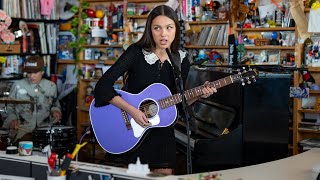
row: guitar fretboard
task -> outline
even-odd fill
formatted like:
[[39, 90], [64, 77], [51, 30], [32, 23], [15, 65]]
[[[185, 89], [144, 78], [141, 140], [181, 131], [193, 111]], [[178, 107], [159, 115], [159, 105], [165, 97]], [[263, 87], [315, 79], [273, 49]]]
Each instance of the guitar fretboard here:
[[[159, 100], [160, 106], [163, 109], [172, 106], [181, 102], [182, 102], [182, 97], [180, 93], [173, 95]], [[234, 79], [238, 79], [240, 75], [232, 75], [234, 76], [230, 76], [211, 82], [209, 82], [208, 85], [213, 87], [217, 89], [228, 85], [233, 83], [234, 81]], [[204, 85], [200, 86], [187, 90], [184, 92], [186, 100], [187, 100], [203, 95], [202, 90], [204, 87]]]

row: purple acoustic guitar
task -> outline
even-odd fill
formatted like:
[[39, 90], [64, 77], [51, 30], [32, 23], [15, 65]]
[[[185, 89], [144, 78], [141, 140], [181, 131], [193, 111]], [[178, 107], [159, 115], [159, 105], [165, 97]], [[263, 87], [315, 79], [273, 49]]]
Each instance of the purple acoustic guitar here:
[[[120, 90], [116, 90], [122, 97], [124, 99], [130, 104], [144, 112], [152, 125], [145, 128], [136, 123], [134, 119], [126, 112], [111, 104], [98, 108], [94, 106], [94, 99], [91, 103], [89, 113], [94, 133], [98, 142], [103, 149], [108, 152], [114, 154], [120, 154], [129, 151], [138, 145], [146, 131], [151, 128], [157, 128], [171, 126], [175, 121], [177, 116], [177, 112], [175, 104], [182, 102], [182, 96], [179, 94], [172, 95], [169, 89], [164, 84], [156, 83], [149, 86], [138, 94], [133, 94]], [[254, 81], [258, 71], [251, 70], [233, 75], [211, 82], [209, 84], [217, 89], [236, 82], [242, 82], [243, 85], [252, 81]], [[185, 91], [185, 96], [187, 100], [202, 95], [202, 91], [203, 85], [195, 88]]]

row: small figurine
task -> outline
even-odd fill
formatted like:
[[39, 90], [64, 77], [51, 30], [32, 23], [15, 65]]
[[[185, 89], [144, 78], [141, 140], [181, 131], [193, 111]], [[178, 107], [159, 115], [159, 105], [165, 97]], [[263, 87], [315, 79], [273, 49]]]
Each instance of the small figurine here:
[[90, 85], [89, 84], [86, 88], [86, 93], [84, 101], [84, 103], [86, 106], [90, 106], [90, 105], [94, 98], [94, 90], [92, 86]]
[[202, 60], [207, 58], [205, 52], [205, 50], [200, 50], [198, 55], [195, 60], [197, 61]]
[[94, 79], [100, 79], [102, 76], [103, 75], [102, 68], [95, 68], [94, 73]]
[[314, 59], [319, 59], [319, 46], [318, 45], [314, 45], [313, 48]]

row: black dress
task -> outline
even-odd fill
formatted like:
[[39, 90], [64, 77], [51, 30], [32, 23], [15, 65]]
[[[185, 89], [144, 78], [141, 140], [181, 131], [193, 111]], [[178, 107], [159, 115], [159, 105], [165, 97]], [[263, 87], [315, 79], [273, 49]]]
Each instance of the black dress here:
[[[129, 75], [126, 86], [126, 91], [135, 94], [140, 92], [153, 83], [162, 83], [166, 85], [174, 95], [176, 91], [172, 67], [169, 61], [165, 61], [162, 65], [159, 59], [152, 53], [147, 53], [140, 47], [133, 43], [108, 70], [99, 80], [95, 88], [95, 106], [97, 107], [107, 105], [112, 98], [118, 94], [113, 87], [114, 82], [127, 71]], [[174, 131], [173, 127], [168, 127], [164, 128], [152, 128], [148, 130], [140, 144], [131, 151], [118, 155], [107, 154], [106, 156], [107, 160], [117, 159], [126, 164], [136, 162], [137, 157], [139, 157], [141, 162], [149, 164], [149, 168], [175, 168], [176, 162], [176, 156], [175, 158], [176, 149]], [[181, 56], [182, 61], [181, 68], [181, 75], [184, 81], [186, 80], [190, 67], [190, 63], [187, 56]], [[147, 62], [146, 58], [150, 60], [151, 55], [153, 60]]]

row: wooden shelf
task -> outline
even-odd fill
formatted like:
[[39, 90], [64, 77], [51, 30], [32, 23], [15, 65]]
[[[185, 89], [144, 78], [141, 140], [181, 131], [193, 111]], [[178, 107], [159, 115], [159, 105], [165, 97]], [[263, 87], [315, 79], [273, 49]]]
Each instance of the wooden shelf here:
[[7, 56], [12, 55], [27, 56], [37, 55], [42, 56], [48, 56], [46, 55], [51, 56], [55, 56], [58, 54], [54, 53], [55, 54], [48, 53], [42, 54], [44, 53], [19, 53], [21, 52], [15, 53], [1, 53], [0, 51], [0, 56]]
[[320, 72], [320, 67], [307, 67], [308, 71], [311, 72]]
[[320, 90], [309, 90], [309, 94], [312, 95], [320, 95]]
[[114, 28], [113, 30], [112, 28], [112, 32], [122, 32], [124, 30], [122, 29], [118, 29]]
[[166, 2], [169, 0], [151, 0], [153, 1], [149, 0], [127, 0], [127, 2], [132, 3], [130, 2], [137, 3], [157, 3]]
[[305, 113], [320, 113], [320, 110], [310, 109], [299, 109], [298, 112]]
[[130, 19], [130, 18], [133, 19], [147, 19], [148, 15], [149, 14], [144, 14], [146, 15], [127, 15], [127, 18]]
[[320, 130], [311, 130], [303, 129], [299, 129], [297, 130], [301, 133], [309, 133], [320, 134]]
[[93, 79], [83, 78], [85, 79], [81, 79], [81, 81], [88, 82], [96, 82], [100, 79]]
[[[278, 27], [274, 28], [244, 28], [243, 27], [242, 32], [257, 32], [272, 31], [295, 31], [295, 27]], [[239, 28], [235, 28], [235, 31], [241, 31], [241, 29]]]
[[[83, 78], [85, 79], [80, 79], [81, 81], [88, 82], [96, 82], [100, 79], [95, 79], [91, 78], [93, 79]], [[114, 83], [117, 84], [122, 84], [123, 80], [118, 80]]]
[[37, 22], [52, 23], [58, 23], [61, 21], [58, 19], [54, 20], [46, 19], [32, 19], [20, 18], [12, 17], [12, 19], [11, 17], [12, 21], [20, 21], [22, 20], [26, 22]]
[[84, 105], [80, 106], [77, 106], [77, 109], [82, 111], [86, 111], [89, 112], [89, 106], [85, 106]]
[[228, 46], [205, 46], [191, 45], [187, 45], [186, 48], [189, 49], [228, 49]]
[[128, 34], [135, 34], [133, 35], [142, 34], [145, 32], [131, 32]]
[[122, 0], [85, 0], [89, 3], [99, 3], [112, 2], [122, 2]]
[[188, 21], [186, 22], [190, 25], [201, 25], [216, 24], [227, 24], [230, 22], [228, 21], [223, 21], [218, 20], [214, 21]]
[[61, 59], [57, 60], [57, 63], [62, 64], [75, 64], [75, 60], [70, 60], [72, 59], [68, 60], [59, 60]]
[[266, 45], [268, 46], [245, 46], [245, 49], [248, 50], [261, 50], [270, 49], [274, 50], [272, 49], [277, 50], [295, 50], [295, 47], [278, 46], [270, 46]]
[[85, 64], [98, 64], [103, 62], [104, 65], [110, 65], [114, 64], [115, 60], [107, 60], [103, 61], [95, 60], [80, 60], [80, 63]]
[[81, 45], [81, 47], [86, 48], [121, 48], [124, 46], [122, 44], [110, 45], [104, 44], [100, 44], [98, 45]]

